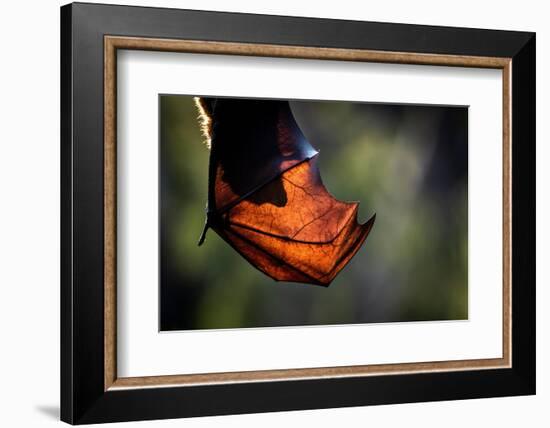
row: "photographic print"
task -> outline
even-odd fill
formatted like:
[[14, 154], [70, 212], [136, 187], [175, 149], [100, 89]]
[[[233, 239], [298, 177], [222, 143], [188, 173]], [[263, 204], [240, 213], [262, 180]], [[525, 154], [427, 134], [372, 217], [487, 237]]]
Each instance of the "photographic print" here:
[[213, 97], [162, 94], [159, 98], [160, 130], [160, 331], [453, 320], [465, 320], [468, 314], [468, 107]]

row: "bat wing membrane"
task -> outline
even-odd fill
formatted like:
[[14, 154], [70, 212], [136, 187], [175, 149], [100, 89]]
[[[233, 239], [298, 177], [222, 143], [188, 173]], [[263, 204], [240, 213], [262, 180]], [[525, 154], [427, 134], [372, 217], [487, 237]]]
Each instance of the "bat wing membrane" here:
[[[325, 189], [319, 174], [316, 157], [303, 162], [279, 176], [286, 195], [286, 202], [283, 206], [266, 203], [258, 204], [246, 198], [223, 214], [223, 223], [225, 227], [217, 232], [254, 266], [274, 279], [281, 281], [302, 282], [328, 286], [341, 269], [347, 264], [359, 249], [368, 235], [374, 222], [374, 217], [362, 225], [357, 222], [358, 204], [338, 201]], [[259, 192], [269, 193], [273, 191], [267, 183]]]

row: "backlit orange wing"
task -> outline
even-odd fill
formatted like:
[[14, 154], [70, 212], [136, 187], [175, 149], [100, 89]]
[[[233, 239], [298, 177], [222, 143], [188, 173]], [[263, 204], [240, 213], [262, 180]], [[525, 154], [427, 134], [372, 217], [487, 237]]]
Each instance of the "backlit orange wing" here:
[[254, 139], [240, 148], [241, 152], [248, 149], [249, 153], [231, 152], [228, 139], [239, 136], [238, 141], [247, 140], [230, 124], [224, 124], [223, 115], [220, 123], [216, 123], [217, 115], [213, 113], [213, 133], [211, 159], [211, 193], [209, 199], [207, 226], [212, 228], [228, 243], [255, 267], [275, 280], [315, 284], [327, 286], [359, 250], [372, 228], [375, 216], [362, 225], [357, 222], [358, 203], [341, 202], [334, 198], [323, 185], [317, 164], [317, 153], [306, 140], [294, 119], [287, 102], [277, 101], [262, 101], [271, 105], [255, 104], [256, 110], [264, 115], [264, 129], [252, 132]]

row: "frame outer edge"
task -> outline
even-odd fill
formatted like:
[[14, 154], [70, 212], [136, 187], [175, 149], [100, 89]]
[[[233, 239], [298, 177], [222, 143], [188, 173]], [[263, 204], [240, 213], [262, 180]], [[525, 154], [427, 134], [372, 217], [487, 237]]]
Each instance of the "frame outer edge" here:
[[96, 21], [95, 13], [105, 10], [102, 5], [71, 4], [71, 103], [71, 115], [72, 133], [71, 137], [72, 229], [72, 299], [71, 303], [72, 389], [72, 424], [82, 424], [95, 406], [106, 398], [104, 387], [105, 370], [104, 361], [104, 229], [104, 162], [103, 139], [104, 135], [103, 60], [102, 23], [106, 17]]
[[536, 138], [536, 34], [531, 32], [529, 39], [512, 59], [512, 129], [512, 167], [514, 178], [512, 182], [512, 204], [513, 208], [512, 221], [512, 236], [515, 244], [512, 248], [513, 269], [512, 274], [512, 301], [513, 369], [518, 378], [522, 392], [528, 394], [536, 394], [536, 256]]
[[[88, 23], [99, 21], [104, 29], [115, 27], [116, 31], [108, 31], [104, 34], [127, 36], [157, 37], [157, 23], [162, 21], [162, 38], [182, 38], [192, 40], [222, 41], [240, 43], [261, 43], [260, 39], [270, 38], [269, 44], [388, 51], [396, 51], [395, 44], [406, 46], [402, 52], [436, 54], [512, 58], [529, 39], [532, 33], [527, 32], [431, 25], [318, 18], [295, 16], [229, 12], [157, 7], [129, 6], [110, 4], [73, 3], [76, 9], [88, 18]], [[116, 25], [115, 21], [117, 17], [124, 18], [124, 25]], [[200, 23], [208, 20], [212, 25], [206, 27]], [[134, 26], [139, 26], [141, 30], [135, 31]], [[148, 15], [153, 19], [147, 19], [144, 15]], [[479, 42], [480, 38], [484, 39], [483, 43]], [[426, 38], [428, 32], [432, 35]]]
[[[304, 409], [531, 394], [535, 392], [534, 255], [534, 225], [524, 224], [534, 221], [534, 144], [535, 60], [534, 35], [530, 33], [372, 23], [349, 22], [353, 32], [335, 32], [348, 22], [294, 18], [103, 5], [77, 4], [62, 7], [61, 16], [61, 142], [62, 227], [61, 246], [61, 316], [62, 326], [61, 349], [61, 378], [62, 420], [71, 423], [105, 422]], [[522, 258], [520, 265], [514, 264], [513, 315], [513, 369], [488, 371], [478, 389], [469, 391], [471, 383], [482, 381], [476, 371], [422, 375], [424, 388], [411, 395], [420, 382], [420, 376], [373, 377], [368, 386], [357, 377], [330, 381], [295, 381], [291, 389], [283, 382], [179, 388], [142, 389], [137, 391], [104, 391], [103, 355], [106, 343], [98, 333], [104, 322], [103, 313], [97, 314], [99, 302], [104, 300], [103, 292], [98, 296], [95, 285], [100, 275], [87, 269], [98, 266], [98, 240], [82, 225], [87, 225], [96, 233], [101, 230], [101, 243], [105, 235], [97, 220], [105, 212], [97, 213], [93, 203], [99, 204], [98, 185], [83, 180], [96, 173], [99, 156], [96, 145], [103, 134], [103, 128], [96, 133], [101, 108], [97, 104], [104, 99], [99, 90], [98, 60], [100, 39], [107, 34], [134, 35], [200, 39], [282, 44], [284, 38], [298, 45], [315, 39], [318, 29], [329, 28], [315, 43], [344, 48], [367, 44], [357, 37], [363, 30], [362, 24], [370, 32], [396, 30], [401, 36], [382, 41], [379, 36], [367, 43], [382, 51], [385, 45], [411, 45], [408, 51], [459, 54], [494, 52], [499, 57], [513, 56], [512, 110], [521, 117], [512, 117], [514, 143], [512, 153], [516, 173], [512, 196], [516, 208], [512, 220], [516, 234], [525, 232], [511, 258]], [[410, 32], [445, 36], [441, 43], [436, 36], [423, 41], [421, 49], [415, 49], [416, 39], [409, 43], [402, 36]], [[275, 33], [275, 25], [289, 25], [290, 33]], [[224, 25], [204, 29], [202, 25], [207, 19]], [[83, 203], [92, 209], [92, 215], [84, 222]], [[527, 132], [519, 150], [518, 127]], [[520, 171], [529, 174], [521, 182], [517, 180], [518, 162]], [[302, 33], [294, 31], [298, 24], [304, 24]], [[486, 43], [479, 43], [479, 35], [487, 36]], [[519, 82], [525, 82], [525, 88], [519, 89]], [[84, 101], [91, 102], [87, 107], [79, 104]], [[518, 341], [518, 334], [527, 336]], [[77, 171], [78, 165], [87, 171]], [[85, 247], [83, 237], [89, 241]]]
[[61, 335], [60, 340], [60, 420], [69, 423], [74, 423], [74, 400], [73, 333], [73, 260], [72, 256], [73, 252], [72, 240], [73, 228], [72, 193], [73, 189], [72, 174], [72, 137], [73, 129], [72, 125], [73, 89], [72, 63], [73, 59], [72, 51], [73, 47], [72, 38], [72, 4], [60, 7], [60, 21], [61, 25], [60, 40], [60, 126], [61, 133], [60, 150], [60, 161], [61, 169], [60, 180], [61, 184], [60, 205], [60, 226], [61, 234], [60, 275], [61, 279], [60, 308]]

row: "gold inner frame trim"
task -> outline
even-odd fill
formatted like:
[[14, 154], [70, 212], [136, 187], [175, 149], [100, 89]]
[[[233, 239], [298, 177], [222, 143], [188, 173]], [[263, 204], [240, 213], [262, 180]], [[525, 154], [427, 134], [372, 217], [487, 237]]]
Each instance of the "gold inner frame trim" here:
[[[505, 368], [511, 367], [511, 330], [512, 326], [511, 303], [511, 215], [512, 211], [511, 198], [512, 173], [511, 156], [511, 93], [512, 71], [510, 58], [430, 54], [297, 46], [167, 39], [109, 36], [104, 36], [104, 390], [119, 389], [202, 385], [209, 384], [296, 380], [300, 379], [348, 377]], [[117, 171], [116, 166], [116, 119], [117, 49], [232, 55], [368, 62], [447, 66], [502, 69], [503, 87], [503, 289], [503, 320], [502, 324], [503, 346], [501, 358], [390, 364], [271, 370], [121, 378], [117, 376], [116, 265], [116, 229], [117, 225], [116, 206]]]

